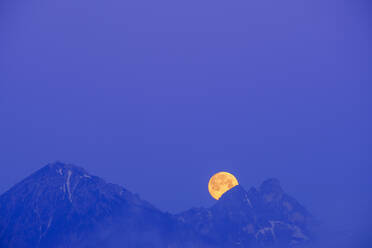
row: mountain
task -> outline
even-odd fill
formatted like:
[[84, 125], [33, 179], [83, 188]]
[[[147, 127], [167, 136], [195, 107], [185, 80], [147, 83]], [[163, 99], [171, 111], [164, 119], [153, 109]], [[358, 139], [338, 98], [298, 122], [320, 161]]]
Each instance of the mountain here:
[[239, 247], [267, 247], [275, 245], [291, 246], [308, 242], [311, 238], [311, 215], [294, 199], [283, 192], [277, 179], [266, 180], [258, 190], [253, 188], [246, 192], [240, 185], [235, 187], [223, 195], [215, 205], [209, 208], [192, 209], [176, 215], [162, 212], [144, 200], [120, 186], [108, 183], [98, 177], [89, 174], [82, 168], [55, 162], [44, 167], [14, 186], [0, 197], [0, 247], [28, 248], [47, 247], [120, 247], [156, 248]]
[[204, 208], [192, 209], [177, 215], [178, 220], [192, 228], [206, 238], [215, 242], [221, 247], [289, 247], [309, 242], [313, 237], [311, 228], [314, 222], [313, 218], [307, 210], [298, 203], [295, 199], [284, 193], [277, 179], [269, 179], [263, 183], [259, 189], [252, 188], [247, 192], [239, 185], [226, 192], [215, 205], [208, 209]]

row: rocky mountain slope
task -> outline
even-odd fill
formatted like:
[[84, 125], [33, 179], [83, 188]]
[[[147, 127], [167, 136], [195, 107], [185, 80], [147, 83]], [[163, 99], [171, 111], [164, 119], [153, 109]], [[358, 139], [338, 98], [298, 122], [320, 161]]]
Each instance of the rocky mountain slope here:
[[248, 192], [238, 185], [223, 195], [217, 203], [209, 209], [204, 208], [196, 209], [192, 209], [176, 216], [179, 221], [186, 224], [205, 237], [214, 241], [222, 247], [265, 247], [280, 246], [287, 247], [294, 246], [311, 241], [312, 236], [311, 229], [313, 219], [306, 209], [299, 204], [296, 200], [284, 193], [280, 186], [279, 181], [275, 179], [271, 179], [264, 182], [259, 189], [251, 188]]
[[91, 175], [79, 167], [55, 162], [46, 166], [25, 179], [0, 196], [0, 247], [28, 248], [43, 247], [137, 247], [141, 248], [162, 247], [174, 248], [193, 247], [261, 247], [280, 246], [289, 247], [311, 241], [311, 215], [294, 199], [284, 193], [277, 180], [271, 179], [263, 183], [259, 189], [252, 188], [247, 192], [240, 186], [235, 187], [222, 196], [212, 208], [192, 209], [174, 216], [159, 210], [122, 187], [108, 183], [98, 177]]

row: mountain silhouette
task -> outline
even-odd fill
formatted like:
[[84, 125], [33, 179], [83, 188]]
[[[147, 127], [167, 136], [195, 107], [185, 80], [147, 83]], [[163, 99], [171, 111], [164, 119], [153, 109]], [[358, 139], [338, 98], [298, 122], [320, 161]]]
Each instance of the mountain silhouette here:
[[291, 247], [312, 241], [312, 224], [313, 218], [303, 206], [283, 191], [278, 180], [270, 179], [264, 182], [259, 189], [253, 188], [247, 191], [239, 185], [226, 192], [211, 208], [194, 208], [179, 214], [173, 215], [161, 211], [131, 192], [120, 186], [108, 183], [98, 177], [89, 174], [83, 168], [58, 162], [46, 166], [31, 175], [0, 196], [0, 247], [28, 248], [49, 247], [101, 247], [152, 248], [231, 247], [269, 247], [276, 246]]

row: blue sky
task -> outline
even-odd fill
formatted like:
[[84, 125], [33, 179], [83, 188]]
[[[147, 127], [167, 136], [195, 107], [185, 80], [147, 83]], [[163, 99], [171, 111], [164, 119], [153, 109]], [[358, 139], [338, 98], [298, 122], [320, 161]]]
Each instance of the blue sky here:
[[234, 173], [245, 188], [256, 186], [269, 177], [278, 177], [287, 191], [298, 199], [323, 221], [343, 226], [367, 227], [366, 219], [371, 202], [371, 78], [370, 21], [371, 5], [366, 1], [317, 0], [249, 1], [199, 1], [141, 0], [136, 1], [40, 0], [3, 0], [0, 5], [0, 166], [0, 192], [4, 192], [15, 183], [47, 163], [58, 160], [83, 166], [89, 171], [139, 194], [162, 210], [177, 212], [195, 206], [209, 206], [214, 203], [207, 191], [208, 178], [217, 171], [224, 170]]

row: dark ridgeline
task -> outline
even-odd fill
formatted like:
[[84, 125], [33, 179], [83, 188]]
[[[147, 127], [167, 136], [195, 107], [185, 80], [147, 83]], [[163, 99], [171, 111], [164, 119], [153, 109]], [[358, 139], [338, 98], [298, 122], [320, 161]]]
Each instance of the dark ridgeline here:
[[222, 196], [212, 208], [192, 209], [177, 215], [173, 215], [162, 212], [122, 187], [108, 183], [98, 177], [90, 175], [80, 167], [58, 163], [54, 163], [46, 166], [19, 183], [0, 196], [0, 247], [28, 248], [49, 247], [122, 247], [155, 248], [228, 247], [291, 247], [310, 242], [312, 238], [311, 229], [313, 218], [297, 201], [283, 192], [277, 179], [266, 180], [259, 189], [252, 188], [247, 192], [240, 186], [235, 187]]

